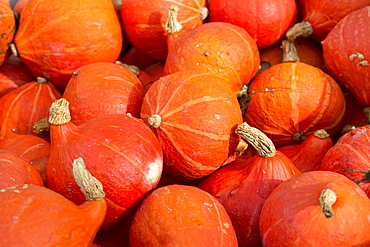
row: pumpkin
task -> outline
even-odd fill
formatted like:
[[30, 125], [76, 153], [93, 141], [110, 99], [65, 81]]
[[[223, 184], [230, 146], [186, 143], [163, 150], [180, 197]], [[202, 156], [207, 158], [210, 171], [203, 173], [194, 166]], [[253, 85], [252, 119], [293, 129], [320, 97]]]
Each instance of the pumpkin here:
[[190, 70], [202, 70], [207, 71], [226, 81], [236, 95], [243, 85], [248, 83], [253, 76], [258, 71], [260, 62], [258, 49], [256, 43], [250, 35], [243, 29], [233, 24], [218, 22], [213, 22], [201, 25], [190, 30], [182, 30], [169, 35], [168, 42], [168, 55], [165, 63], [164, 72], [166, 75], [181, 71]]
[[36, 169], [31, 165], [31, 163], [21, 157], [17, 154], [13, 152], [5, 150], [0, 150], [0, 189], [9, 187], [21, 184], [33, 184], [43, 186], [43, 182], [40, 175]]
[[13, 7], [13, 11], [16, 13], [20, 13], [19, 14], [21, 13], [26, 2], [28, 2], [28, 0], [20, 0], [14, 1], [16, 0], [12, 1], [15, 2]]
[[84, 65], [95, 62], [114, 62], [119, 56], [122, 48], [123, 38], [120, 22], [114, 5], [111, 0], [97, 0], [93, 1], [85, 0], [76, 2], [72, 0], [64, 1], [63, 2], [54, 0], [47, 1], [39, 0], [29, 0], [24, 5], [17, 32], [14, 39], [16, 53], [35, 77], [43, 77], [50, 81], [63, 91], [72, 75], [73, 71]]
[[101, 229], [111, 229], [132, 214], [145, 195], [156, 186], [161, 176], [163, 163], [162, 150], [159, 142], [148, 126], [141, 120], [125, 114], [114, 114], [97, 117], [77, 126], [71, 122], [71, 116], [69, 110], [69, 103], [64, 97], [51, 104], [49, 117], [51, 146], [49, 161], [47, 167], [47, 183], [49, 188], [59, 193], [77, 204], [83, 203], [84, 198], [71, 174], [71, 164], [73, 160], [79, 157], [83, 158], [88, 169], [105, 187], [107, 206], [107, 212]]
[[370, 242], [370, 238], [368, 231], [370, 224], [370, 201], [364, 192], [354, 183], [340, 174], [328, 171], [309, 171], [301, 174], [283, 182], [270, 194], [262, 208], [260, 219], [260, 229], [263, 246], [289, 246], [293, 247], [297, 246], [326, 246], [330, 247], [345, 246], [368, 246]]
[[319, 43], [325, 39], [328, 34], [335, 26], [340, 20], [350, 13], [356, 10], [364, 7], [370, 4], [370, 0], [340, 0], [336, 1], [324, 0], [297, 0], [298, 10], [302, 20], [302, 23], [298, 23], [297, 25], [303, 24], [306, 28], [310, 30], [308, 36], [310, 37]]
[[94, 237], [100, 226], [103, 221], [106, 210], [106, 203], [102, 186], [86, 169], [83, 163], [83, 159], [78, 158], [73, 162], [73, 175], [86, 197], [85, 202], [78, 206], [61, 195], [47, 188], [30, 184], [26, 184], [9, 187], [0, 190], [0, 198], [1, 202], [0, 209], [2, 213], [0, 220], [0, 245], [5, 246], [82, 246], [86, 247], [91, 246]]
[[259, 153], [251, 158], [242, 156], [226, 166], [222, 167], [200, 182], [198, 187], [214, 196], [223, 205], [229, 216], [233, 225], [238, 238], [239, 246], [262, 246], [259, 229], [259, 218], [262, 207], [271, 192], [282, 182], [301, 173], [294, 165], [291, 160], [282, 153], [276, 150], [272, 142], [262, 132], [255, 128], [251, 127], [248, 124], [244, 123], [239, 125], [236, 132], [244, 139], [250, 143]]
[[[323, 129], [330, 135], [334, 135], [340, 128], [344, 117], [345, 107], [345, 101], [343, 93], [339, 85], [330, 75], [315, 67], [301, 62], [284, 62], [273, 66], [257, 75], [248, 88], [250, 100], [245, 115], [245, 121], [252, 126], [256, 127], [268, 136], [274, 143], [276, 147], [295, 143], [299, 143], [316, 130]], [[284, 49], [290, 48], [290, 42], [284, 42]]]
[[330, 32], [322, 43], [325, 62], [329, 73], [340, 83], [349, 89], [349, 90], [363, 107], [370, 107], [370, 44], [366, 41], [370, 34], [370, 27], [368, 24], [370, 20], [370, 5], [352, 12], [342, 19]]
[[224, 0], [211, 0], [209, 6], [210, 16], [209, 20], [212, 22], [227, 22], [238, 26], [246, 30], [255, 40], [259, 49], [266, 48], [275, 44], [282, 39], [286, 31], [290, 27], [296, 22], [297, 14], [297, 9], [296, 2], [293, 0], [282, 1], [276, 0], [270, 0], [260, 1], [256, 0], [252, 1]]
[[11, 7], [9, 1], [5, 0], [1, 0], [0, 3], [1, 14], [0, 19], [0, 34], [1, 32], [0, 41], [0, 66], [8, 59], [11, 53], [10, 52], [10, 45], [13, 40], [15, 34], [16, 28], [16, 21]]
[[73, 123], [79, 125], [89, 120], [99, 116], [111, 114], [124, 114], [129, 113], [135, 117], [139, 117], [142, 102], [144, 94], [144, 90], [142, 84], [136, 76], [129, 70], [120, 64], [104, 62], [98, 62], [85, 65], [75, 70], [62, 96], [70, 103], [69, 107]]
[[34, 78], [27, 68], [18, 58], [14, 56], [10, 56], [8, 60], [1, 66], [0, 67], [0, 97], [1, 97], [7, 93], [27, 83], [35, 80], [37, 78]]
[[152, 59], [138, 50], [136, 47], [130, 47], [129, 50], [119, 57], [118, 61], [119, 61], [125, 64], [135, 65], [136, 66], [140, 68], [138, 69], [144, 70], [148, 67], [158, 62], [157, 60], [153, 59]]
[[[327, 72], [325, 66], [325, 60], [324, 62], [322, 47], [316, 43], [312, 40], [307, 38], [297, 38], [294, 42], [299, 57], [299, 61], [319, 68], [325, 72]], [[260, 50], [260, 60], [264, 62], [268, 62], [272, 65], [279, 63], [281, 63], [283, 58], [282, 47], [280, 43], [278, 43], [267, 48]]]
[[207, 17], [208, 11], [205, 5], [205, 0], [179, 0], [175, 2], [164, 0], [143, 0], [139, 1], [131, 0], [123, 0], [121, 7], [121, 16], [123, 23], [125, 33], [129, 41], [137, 50], [155, 60], [162, 61], [166, 60], [167, 54], [167, 39], [165, 27], [167, 20], [167, 15], [168, 9], [171, 5], [176, 4], [180, 10], [178, 17], [178, 20], [186, 31], [202, 24], [204, 19]]
[[145, 95], [140, 115], [141, 119], [152, 129], [162, 146], [164, 157], [164, 172], [176, 177], [188, 179], [198, 179], [206, 176], [234, 159], [235, 150], [239, 142], [239, 137], [235, 132], [236, 127], [242, 122], [242, 118], [237, 99], [226, 83], [211, 73], [203, 71], [186, 71], [175, 73], [165, 76], [154, 82]]
[[41, 135], [38, 134], [33, 131], [33, 124], [38, 121], [48, 116], [48, 111], [51, 103], [62, 96], [58, 89], [52, 84], [47, 81], [43, 78], [38, 78], [37, 81], [33, 81], [25, 84], [0, 98], [0, 139], [6, 138], [7, 136], [15, 134], [31, 134], [48, 139], [49, 138], [48, 133]]
[[307, 137], [302, 143], [298, 144], [292, 144], [288, 145], [278, 148], [278, 150], [286, 155], [302, 173], [303, 172], [318, 170], [325, 155], [328, 151], [334, 144], [329, 134], [325, 130], [321, 129], [314, 132]]
[[366, 173], [370, 170], [370, 125], [366, 125], [354, 129], [342, 136], [330, 150], [325, 155], [320, 167], [320, 170], [336, 172], [345, 176], [354, 182], [359, 183], [359, 185], [366, 193], [370, 198], [370, 183], [366, 183], [368, 177]]
[[181, 185], [169, 185], [155, 190], [145, 198], [133, 217], [129, 234], [130, 247], [153, 246], [181, 246], [196, 247], [208, 246], [221, 247], [238, 246], [234, 229], [229, 217], [224, 208], [218, 200], [206, 192], [193, 186]]
[[8, 137], [0, 140], [0, 150], [5, 150], [10, 151], [18, 155], [28, 161], [40, 174], [44, 184], [46, 184], [46, 169], [47, 163], [49, 159], [50, 149], [50, 143], [44, 139], [40, 137], [33, 135], [12, 135]]
[[126, 219], [117, 226], [111, 229], [107, 230], [98, 231], [94, 239], [94, 243], [97, 244], [102, 247], [130, 247], [129, 240], [129, 232], [133, 216], [132, 215]]
[[158, 62], [146, 68], [145, 70], [141, 70], [139, 74], [137, 75], [139, 79], [142, 83], [144, 88], [144, 92], [146, 93], [153, 83], [158, 80], [158, 79], [164, 75], [164, 69], [165, 63], [163, 62]]

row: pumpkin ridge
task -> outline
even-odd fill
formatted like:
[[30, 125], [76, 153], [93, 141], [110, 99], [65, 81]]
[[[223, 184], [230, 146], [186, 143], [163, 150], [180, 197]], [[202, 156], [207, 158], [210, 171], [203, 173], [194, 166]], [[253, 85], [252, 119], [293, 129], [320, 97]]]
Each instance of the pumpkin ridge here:
[[[198, 12], [198, 10], [182, 3], [177, 1], [171, 0], [164, 0], [164, 2], [166, 2], [176, 4], [176, 5], [181, 6], [187, 9], [194, 10], [196, 12]], [[200, 8], [202, 7], [200, 6], [198, 1], [194, 1], [199, 7]]]
[[21, 90], [18, 94], [13, 100], [9, 106], [8, 111], [6, 111], [6, 114], [2, 125], [0, 129], [0, 139], [4, 139], [6, 135], [7, 130], [6, 125], [7, 125], [9, 116], [11, 112], [11, 108], [12, 110], [15, 103], [16, 104], [17, 103], [19, 98], [24, 94], [29, 91], [33, 89], [34, 86], [36, 86], [36, 84], [32, 85], [29, 85], [25, 90]]
[[34, 115], [36, 112], [37, 107], [40, 96], [41, 90], [40, 84], [37, 84], [37, 90], [33, 99], [33, 101], [31, 111], [31, 116], [28, 118], [29, 122], [28, 120], [28, 125], [31, 126], [33, 125], [32, 118], [33, 120]]

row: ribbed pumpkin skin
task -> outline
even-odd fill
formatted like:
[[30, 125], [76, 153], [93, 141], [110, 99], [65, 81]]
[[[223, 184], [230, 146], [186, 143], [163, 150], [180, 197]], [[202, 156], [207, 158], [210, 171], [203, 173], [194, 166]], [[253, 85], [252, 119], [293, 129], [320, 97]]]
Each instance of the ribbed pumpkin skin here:
[[135, 117], [139, 117], [141, 107], [144, 94], [144, 89], [142, 84], [138, 78], [129, 70], [121, 65], [111, 63], [102, 62], [85, 65], [77, 69], [70, 79], [62, 96], [70, 103], [70, 110], [73, 124], [79, 125], [89, 120], [99, 116], [111, 114], [124, 114], [129, 113]]
[[259, 219], [261, 210], [264, 203], [272, 191], [282, 182], [301, 173], [285, 155], [278, 151], [274, 157], [263, 157], [257, 154], [252, 158], [240, 158], [226, 166], [216, 171], [201, 182], [198, 187], [206, 191], [215, 197], [224, 207], [231, 219], [238, 238], [239, 246], [262, 246], [259, 228]]
[[364, 7], [370, 4], [370, 0], [340, 0], [336, 1], [326, 0], [298, 0], [297, 2], [300, 15], [302, 20], [311, 23], [313, 31], [312, 38], [319, 43], [325, 39], [328, 34], [335, 26], [340, 20], [350, 13], [356, 10]]
[[66, 85], [74, 70], [84, 65], [95, 62], [113, 62], [118, 58], [121, 51], [123, 39], [120, 23], [112, 0], [96, 0], [92, 1], [88, 0], [77, 1], [69, 0], [65, 1], [51, 0], [47, 1], [43, 0], [29, 0], [24, 6], [20, 20], [20, 24], [14, 40], [20, 58], [26, 65], [34, 76], [39, 77], [43, 77], [54, 83], [59, 89], [64, 90]]
[[312, 132], [301, 144], [292, 144], [281, 147], [278, 150], [286, 155], [295, 165], [301, 172], [306, 172], [310, 171], [319, 170], [322, 161], [325, 155], [332, 146], [334, 145], [332, 140], [330, 137], [322, 138], [316, 137]]
[[159, 0], [143, 0], [139, 1], [133, 0], [123, 0], [121, 7], [121, 15], [125, 33], [131, 44], [141, 52], [153, 59], [161, 61], [165, 60], [167, 56], [167, 36], [165, 27], [167, 19], [167, 14], [170, 6], [175, 5], [179, 7], [178, 20], [183, 27], [183, 30], [191, 29], [202, 24], [203, 22], [199, 16], [199, 10], [203, 7], [205, 7], [205, 0], [179, 0], [175, 1]]
[[296, 143], [291, 136], [296, 133], [302, 133], [306, 136], [312, 133], [316, 130], [325, 129], [330, 135], [334, 135], [341, 126], [345, 110], [345, 102], [343, 93], [338, 85], [330, 76], [319, 69], [310, 65], [299, 62], [294, 63], [283, 63], [275, 65], [259, 74], [254, 80], [249, 87], [249, 94], [251, 98], [246, 114], [246, 120], [250, 125], [258, 128], [270, 138], [274, 143], [276, 147], [289, 144]]
[[31, 134], [48, 139], [49, 137], [49, 133], [45, 133], [41, 135], [34, 132], [33, 127], [34, 123], [48, 116], [51, 103], [62, 96], [58, 89], [53, 84], [46, 82], [40, 82], [33, 81], [23, 85], [0, 98], [0, 139], [6, 138], [7, 136], [15, 134]]
[[42, 246], [64, 246], [87, 247], [91, 245], [93, 239], [103, 220], [106, 208], [106, 204], [104, 200], [87, 202], [79, 206], [76, 205], [59, 194], [47, 188], [39, 186], [26, 184], [4, 189], [0, 194], [2, 218], [0, 216], [0, 246], [29, 246], [33, 247]]
[[168, 247], [173, 246], [206, 247], [210, 246], [217, 247], [236, 247], [238, 246], [234, 229], [228, 215], [219, 201], [215, 198], [206, 192], [195, 187], [184, 185], [171, 185], [159, 188], [145, 198], [141, 205], [134, 215], [129, 234], [130, 242], [130, 247], [138, 247], [145, 246], [150, 247], [159, 246]]
[[0, 97], [1, 97], [7, 93], [23, 85], [24, 84], [35, 80], [37, 78], [34, 78], [25, 65], [19, 59], [19, 58], [12, 56], [11, 55], [4, 64], [0, 66]]
[[[361, 105], [366, 106], [370, 106], [370, 46], [367, 41], [370, 34], [370, 27], [369, 23], [370, 19], [370, 6], [368, 6], [350, 13], [339, 22], [331, 31], [323, 42], [322, 41], [325, 62], [329, 73], [340, 83], [348, 88]], [[362, 54], [364, 58], [356, 57], [357, 53]], [[365, 61], [364, 65], [360, 64]]]
[[233, 24], [245, 29], [257, 42], [258, 48], [262, 49], [271, 46], [281, 39], [289, 27], [295, 23], [297, 15], [297, 8], [294, 0], [283, 1], [275, 0], [269, 0], [261, 1], [257, 0], [251, 1], [225, 0], [212, 0], [209, 5], [210, 15], [209, 20], [212, 22], [225, 22]]
[[234, 153], [239, 141], [239, 137], [235, 132], [236, 126], [243, 122], [239, 105], [235, 96], [226, 84], [210, 73], [199, 71], [185, 72], [176, 73], [162, 77], [151, 86], [144, 97], [143, 105], [141, 111], [141, 118], [149, 125], [148, 118], [156, 114], [162, 118], [160, 127], [152, 129], [161, 143], [164, 153], [164, 171], [174, 176], [189, 179], [201, 178], [211, 173], [220, 167]]
[[[368, 231], [370, 224], [369, 213], [370, 215], [370, 203], [369, 199], [363, 191], [354, 183], [338, 173], [323, 171], [310, 171], [294, 177], [280, 184], [270, 195], [267, 199], [261, 211], [260, 223], [261, 237], [263, 240], [263, 246], [268, 247], [274, 246], [279, 247], [325, 246], [332, 247], [369, 246], [370, 238]], [[319, 200], [320, 194], [323, 189], [330, 189], [334, 191], [337, 197], [336, 201], [332, 207], [334, 214], [331, 218], [326, 218], [320, 207]]]
[[10, 51], [9, 46], [10, 44], [13, 40], [15, 34], [16, 26], [16, 22], [9, 1], [5, 0], [1, 0], [0, 3], [1, 14], [0, 19], [0, 34], [1, 32], [0, 41], [0, 66], [7, 60], [10, 54], [9, 51]]
[[207, 23], [190, 30], [181, 32], [170, 35], [168, 47], [168, 56], [165, 64], [164, 73], [169, 74], [180, 71], [191, 70], [202, 70], [207, 71], [227, 81], [232, 90], [237, 94], [243, 85], [249, 83], [249, 81], [259, 69], [260, 62], [259, 53], [256, 43], [250, 35], [244, 29], [228, 23], [214, 22], [212, 23]]
[[0, 189], [21, 184], [33, 184], [43, 186], [43, 182], [40, 175], [36, 169], [32, 166], [30, 162], [21, 157], [17, 154], [13, 152], [5, 150], [0, 150]]
[[[370, 125], [365, 125], [365, 126], [357, 128], [342, 136], [332, 148], [325, 155], [321, 165], [320, 170], [337, 172], [344, 175], [352, 181], [357, 182], [365, 178], [366, 174], [358, 172], [351, 171], [347, 169], [352, 169], [364, 171], [370, 171]], [[366, 193], [370, 198], [370, 183], [366, 182], [363, 182], [358, 184]]]
[[163, 162], [161, 146], [152, 131], [140, 120], [123, 114], [115, 114], [98, 117], [77, 126], [70, 122], [60, 125], [50, 125], [51, 149], [47, 170], [47, 183], [49, 188], [63, 195], [77, 204], [84, 202], [84, 197], [78, 186], [74, 181], [71, 172], [71, 165], [74, 159], [82, 157], [88, 170], [103, 184], [108, 207], [106, 216], [102, 228], [107, 229], [113, 227], [132, 213], [146, 193], [156, 187], [161, 175]]

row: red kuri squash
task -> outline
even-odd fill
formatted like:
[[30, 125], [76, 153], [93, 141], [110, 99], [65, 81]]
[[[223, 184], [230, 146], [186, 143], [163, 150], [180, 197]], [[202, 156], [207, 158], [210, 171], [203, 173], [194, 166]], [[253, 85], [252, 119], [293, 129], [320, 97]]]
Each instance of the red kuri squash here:
[[1, 0], [0, 3], [0, 8], [1, 12], [0, 19], [0, 35], [1, 33], [0, 40], [0, 66], [8, 59], [11, 53], [10, 52], [10, 45], [13, 41], [14, 36], [16, 31], [16, 21], [10, 4], [8, 0]]

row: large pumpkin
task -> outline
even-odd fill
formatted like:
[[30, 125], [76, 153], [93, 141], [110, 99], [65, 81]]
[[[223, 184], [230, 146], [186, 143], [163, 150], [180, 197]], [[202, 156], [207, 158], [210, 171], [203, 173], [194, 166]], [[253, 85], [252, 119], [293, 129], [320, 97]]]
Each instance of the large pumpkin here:
[[332, 247], [369, 246], [370, 242], [370, 235], [367, 233], [370, 226], [370, 201], [362, 189], [344, 176], [337, 173], [326, 171], [310, 171], [294, 177], [280, 184], [270, 195], [262, 208], [260, 219], [260, 229], [264, 247], [277, 246], [297, 247], [306, 246], [325, 246]]
[[73, 176], [83, 192], [85, 196], [85, 201], [78, 206], [61, 195], [45, 187], [30, 184], [26, 184], [9, 187], [0, 190], [0, 209], [2, 213], [0, 219], [0, 246], [74, 246], [87, 247], [91, 246], [93, 239], [102, 223], [105, 215], [107, 206], [104, 197], [105, 195], [100, 182], [89, 173], [83, 163], [83, 159], [79, 158], [74, 161], [71, 165], [73, 168]]
[[84, 65], [95, 62], [114, 62], [119, 56], [121, 51], [123, 38], [119, 19], [112, 0], [82, 0], [78, 1], [70, 0], [61, 1], [55, 0], [29, 0], [24, 5], [19, 23], [19, 27], [14, 40], [17, 52], [20, 58], [26, 65], [34, 76], [39, 77], [43, 77], [55, 84], [60, 89], [63, 91], [74, 70]]
[[282, 1], [278, 0], [267, 0], [261, 1], [257, 0], [249, 1], [227, 0], [211, 0], [209, 6], [210, 16], [209, 20], [212, 22], [225, 22], [233, 24], [245, 29], [255, 40], [259, 48], [262, 49], [270, 46], [278, 42], [283, 36], [289, 27], [295, 23], [297, 15], [297, 11], [296, 2], [293, 0]]
[[165, 63], [164, 72], [166, 74], [187, 70], [201, 70], [206, 71], [226, 81], [236, 95], [244, 84], [248, 83], [258, 70], [260, 63], [259, 52], [256, 43], [250, 35], [243, 29], [233, 24], [218, 22], [210, 22], [186, 31], [182, 30], [169, 36], [168, 45], [168, 56]]
[[104, 115], [113, 114], [124, 114], [129, 113], [135, 117], [139, 117], [144, 93], [143, 85], [137, 77], [128, 69], [121, 65], [115, 63], [101, 62], [85, 65], [75, 70], [62, 96], [70, 103], [70, 110], [73, 124], [79, 125], [93, 118]]
[[10, 44], [12, 43], [16, 30], [16, 21], [10, 4], [8, 0], [1, 0], [0, 3], [0, 9], [1, 13], [0, 18], [0, 34], [1, 32], [0, 39], [0, 67], [9, 57], [10, 53]]
[[49, 188], [63, 195], [77, 204], [83, 203], [84, 198], [71, 174], [71, 165], [74, 159], [79, 157], [83, 158], [88, 169], [103, 185], [105, 189], [107, 204], [107, 213], [102, 228], [107, 229], [113, 227], [132, 214], [145, 195], [157, 185], [161, 176], [163, 162], [161, 146], [154, 134], [140, 119], [124, 114], [114, 114], [97, 117], [77, 126], [72, 123], [67, 101], [62, 98], [53, 103], [50, 109], [49, 121], [50, 125], [51, 150], [47, 170], [47, 184]]
[[237, 99], [227, 84], [211, 73], [202, 71], [185, 71], [175, 73], [162, 77], [151, 86], [144, 97], [143, 105], [140, 114], [145, 123], [153, 130], [161, 144], [164, 152], [164, 171], [174, 176], [190, 179], [200, 178], [210, 174], [221, 166], [227, 163], [230, 157], [233, 157], [240, 138], [235, 132], [236, 127], [243, 122]]
[[176, 184], [162, 187], [155, 190], [149, 195], [144, 200], [134, 215], [131, 225], [129, 236], [131, 247], [154, 246], [170, 247], [175, 246], [200, 247], [206, 247], [210, 246], [217, 247], [236, 247], [238, 246], [234, 229], [229, 217], [224, 208], [219, 201], [208, 193], [196, 187]]
[[121, 15], [124, 27], [125, 34], [132, 45], [141, 52], [152, 58], [152, 59], [164, 61], [167, 56], [167, 39], [165, 26], [166, 26], [168, 10], [171, 5], [177, 5], [180, 10], [178, 17], [179, 21], [185, 30], [191, 29], [202, 24], [208, 13], [207, 9], [205, 7], [205, 0], [179, 0], [175, 2], [164, 0], [143, 0], [139, 1], [133, 0], [123, 0], [121, 7]]
[[330, 135], [334, 135], [341, 127], [341, 123], [343, 119], [345, 110], [345, 101], [343, 93], [341, 89], [334, 79], [328, 74], [317, 68], [301, 62], [287, 62], [275, 65], [259, 74], [249, 86], [248, 90], [249, 92], [250, 100], [246, 114], [246, 120], [250, 125], [258, 128], [270, 138], [274, 143], [278, 147], [289, 144], [298, 143], [316, 130], [323, 129], [327, 131]]
[[349, 90], [363, 107], [370, 107], [370, 43], [367, 41], [370, 34], [370, 27], [369, 23], [370, 19], [370, 6], [352, 12], [342, 19], [331, 31], [323, 42], [322, 41], [325, 62], [329, 73], [340, 83], [349, 89]]

